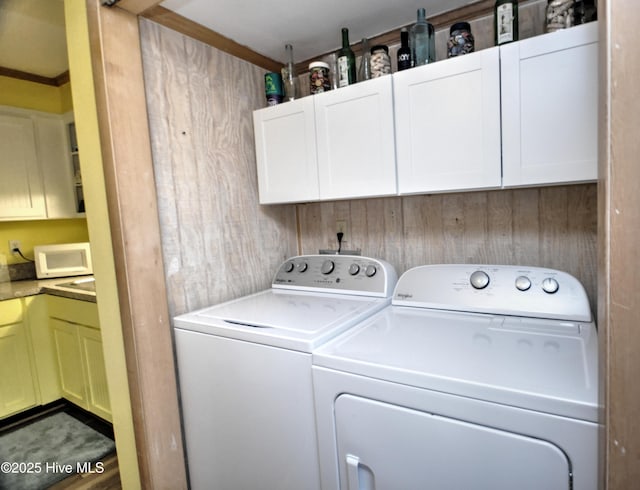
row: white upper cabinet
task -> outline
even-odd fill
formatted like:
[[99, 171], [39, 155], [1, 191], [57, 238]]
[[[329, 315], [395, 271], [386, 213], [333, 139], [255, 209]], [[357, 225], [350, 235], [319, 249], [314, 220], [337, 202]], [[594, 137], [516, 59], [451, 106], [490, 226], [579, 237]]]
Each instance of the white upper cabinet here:
[[24, 109], [2, 106], [0, 110], [0, 189], [0, 220], [9, 221], [36, 219], [74, 218], [81, 216], [76, 209], [73, 184], [73, 174], [65, 116]]
[[404, 194], [497, 188], [501, 186], [500, 149], [500, 71], [499, 48], [491, 48], [482, 51], [399, 72], [394, 75], [394, 90], [397, 162], [399, 193]]
[[46, 211], [42, 181], [36, 148], [36, 140], [33, 120], [27, 116], [1, 112], [0, 117], [0, 181], [0, 220], [13, 220], [46, 218]]
[[255, 111], [253, 111], [259, 193], [259, 200], [261, 204], [308, 201], [319, 200], [319, 195], [314, 102], [312, 96], [300, 99]]
[[598, 82], [598, 23], [592, 23], [437, 62], [254, 112], [260, 203], [296, 202], [547, 185], [573, 183], [597, 180]]
[[36, 116], [36, 138], [40, 165], [42, 170], [46, 205], [48, 218], [64, 218], [77, 217], [77, 213], [74, 197], [72, 168], [68, 140], [67, 128], [65, 122], [58, 116], [47, 117]]
[[395, 167], [392, 80], [389, 76], [254, 111], [254, 126], [260, 203], [265, 204], [393, 195], [397, 192]]
[[395, 159], [392, 76], [383, 76], [378, 78], [314, 96], [316, 121], [320, 200], [383, 196], [397, 194]]
[[529, 39], [501, 47], [502, 99], [503, 186], [507, 187], [590, 181], [597, 180], [598, 27], [596, 22], [587, 24]]

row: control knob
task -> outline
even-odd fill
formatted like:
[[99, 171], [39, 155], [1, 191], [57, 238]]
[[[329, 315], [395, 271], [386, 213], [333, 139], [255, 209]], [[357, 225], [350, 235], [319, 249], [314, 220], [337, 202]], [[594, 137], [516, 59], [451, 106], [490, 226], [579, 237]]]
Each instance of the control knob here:
[[325, 260], [322, 265], [321, 268], [321, 272], [326, 275], [331, 273], [334, 270], [335, 266], [334, 262], [331, 260]]
[[553, 294], [557, 292], [559, 289], [559, 285], [556, 279], [552, 278], [545, 278], [542, 283], [542, 290], [549, 294]]
[[470, 282], [473, 288], [478, 289], [483, 289], [487, 287], [490, 281], [489, 276], [483, 271], [478, 270], [472, 273], [470, 277]]
[[295, 267], [293, 262], [287, 262], [284, 267], [285, 272], [288, 273], [292, 272], [294, 270], [294, 266]]
[[377, 270], [375, 266], [373, 265], [368, 265], [365, 270], [365, 275], [368, 277], [373, 277], [377, 272]]
[[360, 270], [360, 266], [357, 264], [353, 263], [349, 268], [349, 274], [353, 276], [357, 275], [358, 274]]
[[518, 290], [523, 291], [527, 291], [531, 286], [531, 282], [529, 278], [525, 276], [520, 276], [516, 278], [515, 282], [515, 286]]
[[304, 272], [308, 269], [308, 265], [306, 262], [302, 262], [298, 264], [298, 271], [302, 273], [303, 272]]

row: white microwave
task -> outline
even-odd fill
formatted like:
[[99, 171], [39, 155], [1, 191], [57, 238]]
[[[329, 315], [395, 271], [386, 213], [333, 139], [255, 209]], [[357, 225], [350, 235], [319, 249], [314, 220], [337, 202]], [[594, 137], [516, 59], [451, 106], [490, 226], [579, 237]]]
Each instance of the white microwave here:
[[93, 274], [90, 246], [88, 242], [80, 243], [58, 244], [34, 246], [34, 250], [36, 274], [38, 279], [52, 278]]

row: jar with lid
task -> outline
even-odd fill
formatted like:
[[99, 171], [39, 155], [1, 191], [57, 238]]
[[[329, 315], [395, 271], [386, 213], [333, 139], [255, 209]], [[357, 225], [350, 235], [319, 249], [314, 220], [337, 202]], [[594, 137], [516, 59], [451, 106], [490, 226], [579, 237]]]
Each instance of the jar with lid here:
[[387, 45], [376, 45], [371, 48], [371, 77], [376, 78], [391, 73], [391, 64]]
[[571, 27], [574, 25], [574, 0], [549, 0], [546, 9], [546, 32], [555, 32], [555, 31]]
[[449, 58], [470, 53], [474, 51], [475, 47], [475, 43], [474, 38], [471, 32], [470, 24], [467, 22], [459, 22], [451, 26], [450, 30], [450, 34], [447, 45]]
[[311, 62], [309, 66], [310, 86], [310, 93], [315, 94], [325, 92], [331, 90], [331, 85], [329, 77], [329, 64], [321, 61]]

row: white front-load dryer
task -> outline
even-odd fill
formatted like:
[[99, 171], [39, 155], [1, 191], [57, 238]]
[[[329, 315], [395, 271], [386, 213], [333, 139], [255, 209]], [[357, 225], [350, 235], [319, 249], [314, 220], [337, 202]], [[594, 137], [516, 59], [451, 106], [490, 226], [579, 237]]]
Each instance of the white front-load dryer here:
[[389, 304], [397, 277], [394, 268], [384, 261], [358, 256], [309, 255], [292, 258], [284, 262], [277, 271], [270, 289], [231, 301], [176, 317], [174, 321], [175, 343], [190, 486], [195, 490], [219, 489], [224, 490], [316, 490], [320, 486], [311, 371], [311, 351]]
[[597, 490], [598, 420], [597, 387], [597, 337], [585, 291], [576, 279], [559, 271], [532, 267], [444, 265], [419, 267], [406, 272], [397, 283], [392, 305], [313, 352], [313, 370], [322, 488], [326, 490], [368, 489], [507, 490]]

